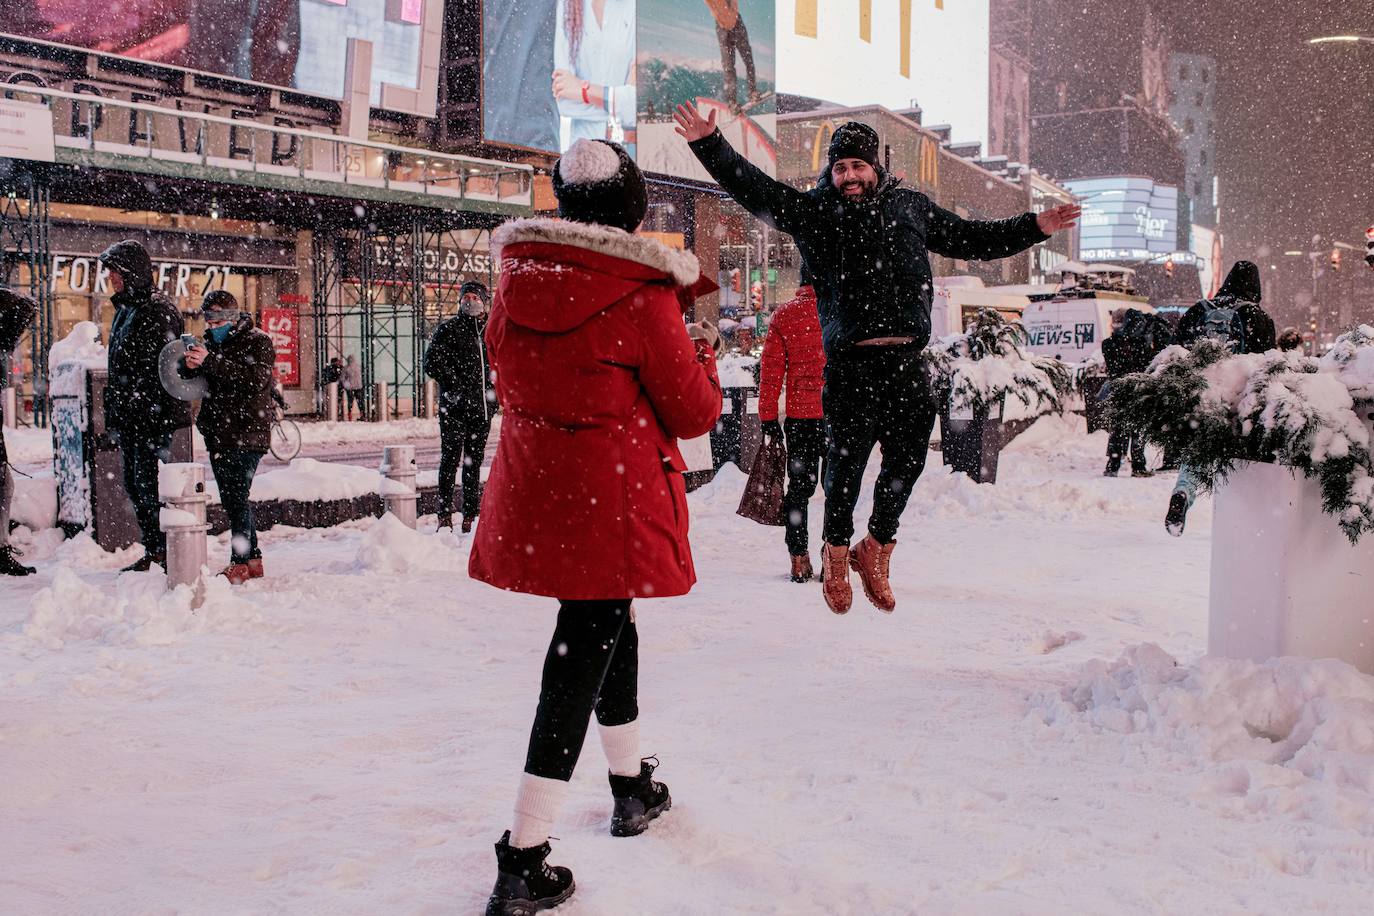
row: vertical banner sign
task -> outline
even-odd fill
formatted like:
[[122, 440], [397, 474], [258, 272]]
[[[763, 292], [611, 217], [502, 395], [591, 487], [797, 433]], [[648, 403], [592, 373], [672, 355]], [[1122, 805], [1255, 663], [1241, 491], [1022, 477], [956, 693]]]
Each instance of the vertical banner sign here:
[[284, 387], [295, 388], [300, 386], [299, 317], [294, 307], [263, 307], [260, 316], [263, 329], [271, 337], [276, 355], [275, 364], [275, 376]]

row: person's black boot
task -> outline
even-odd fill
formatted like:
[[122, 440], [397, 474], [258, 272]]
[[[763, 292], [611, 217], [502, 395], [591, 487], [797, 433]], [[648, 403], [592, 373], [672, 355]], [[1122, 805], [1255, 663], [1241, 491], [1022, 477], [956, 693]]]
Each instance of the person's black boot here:
[[1172, 495], [1166, 516], [1165, 525], [1169, 534], [1175, 537], [1181, 536], [1185, 527], [1187, 514], [1189, 506], [1187, 493], [1180, 490], [1175, 490]]
[[1117, 477], [1120, 471], [1121, 463], [1119, 460], [1109, 460], [1104, 471], [1104, 477]]
[[613, 836], [624, 837], [639, 835], [647, 830], [649, 823], [671, 807], [671, 798], [667, 786], [650, 778], [658, 765], [658, 759], [650, 757], [641, 761], [641, 770], [639, 776], [629, 777], [609, 774], [609, 780], [614, 800], [614, 808], [610, 831]]
[[548, 865], [546, 860], [551, 850], [548, 842], [526, 850], [509, 846], [510, 831], [506, 831], [495, 847], [498, 864], [498, 876], [485, 911], [485, 916], [525, 916], [556, 907], [571, 897], [575, 889], [573, 875], [568, 868]]
[[14, 548], [10, 546], [0, 547], [0, 575], [18, 577], [32, 575], [37, 572], [34, 568], [22, 565], [18, 562]]
[[152, 568], [153, 565], [157, 565], [165, 569], [166, 565], [166, 559], [164, 554], [150, 553], [145, 552], [144, 556], [133, 563], [121, 569], [121, 572], [145, 572]]

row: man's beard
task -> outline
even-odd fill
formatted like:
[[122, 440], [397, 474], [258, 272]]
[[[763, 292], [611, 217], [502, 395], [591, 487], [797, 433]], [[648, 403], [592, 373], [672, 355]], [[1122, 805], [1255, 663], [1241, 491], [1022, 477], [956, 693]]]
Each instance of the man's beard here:
[[[861, 182], [849, 182], [840, 186], [839, 190], [846, 199], [859, 200], [866, 198], [873, 195], [877, 188], [876, 180], [871, 183]], [[857, 188], [861, 189], [859, 193], [852, 193], [852, 188]]]

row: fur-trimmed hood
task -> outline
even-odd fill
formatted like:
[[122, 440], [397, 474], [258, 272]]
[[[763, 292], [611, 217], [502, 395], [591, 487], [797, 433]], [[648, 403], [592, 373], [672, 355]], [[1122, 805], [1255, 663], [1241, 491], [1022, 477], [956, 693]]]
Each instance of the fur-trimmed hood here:
[[697, 259], [689, 252], [674, 250], [653, 239], [609, 227], [552, 219], [528, 219], [509, 222], [494, 230], [492, 244], [502, 266], [497, 296], [514, 323], [544, 332], [562, 332], [577, 327], [591, 317], [645, 285], [660, 284], [683, 290], [696, 284], [701, 274]]

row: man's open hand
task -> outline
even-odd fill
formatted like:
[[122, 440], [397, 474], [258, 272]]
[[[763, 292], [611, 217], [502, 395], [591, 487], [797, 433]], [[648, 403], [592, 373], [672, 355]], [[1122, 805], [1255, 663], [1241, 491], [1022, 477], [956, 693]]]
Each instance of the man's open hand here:
[[1040, 229], [1045, 235], [1052, 235], [1059, 231], [1070, 228], [1076, 225], [1081, 215], [1081, 206], [1077, 204], [1065, 204], [1043, 211], [1037, 215], [1037, 222]]
[[689, 101], [678, 106], [674, 114], [675, 131], [689, 142], [699, 140], [711, 135], [716, 129], [716, 110], [711, 110], [708, 117], [703, 118], [694, 104]]

